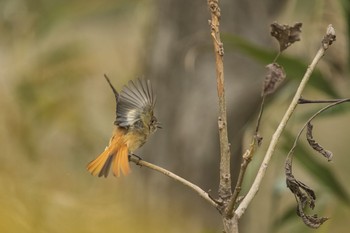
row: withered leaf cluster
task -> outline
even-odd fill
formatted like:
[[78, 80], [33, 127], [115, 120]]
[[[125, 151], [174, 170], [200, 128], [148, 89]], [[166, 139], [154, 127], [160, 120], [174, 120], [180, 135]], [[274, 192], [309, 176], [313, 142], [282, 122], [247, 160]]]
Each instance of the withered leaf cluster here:
[[315, 193], [312, 189], [302, 182], [296, 179], [292, 173], [292, 155], [294, 154], [289, 154], [285, 166], [286, 182], [287, 186], [295, 196], [297, 203], [297, 215], [303, 220], [304, 224], [312, 228], [317, 228], [323, 224], [323, 223], [329, 219], [326, 217], [319, 217], [315, 214], [316, 215], [309, 215], [304, 212], [308, 207], [314, 210], [316, 197]]
[[275, 37], [279, 43], [280, 47], [280, 52], [284, 51], [287, 48], [295, 42], [300, 40], [300, 35], [301, 31], [302, 23], [295, 23], [294, 26], [284, 25], [279, 24], [276, 22], [271, 24], [271, 36]]
[[[325, 222], [329, 218], [323, 217], [319, 217], [316, 215], [309, 215], [304, 212], [308, 207], [314, 210], [315, 204], [316, 196], [314, 191], [304, 183], [300, 181], [295, 178], [292, 172], [292, 159], [295, 146], [294, 146], [289, 153], [286, 160], [285, 165], [286, 182], [287, 186], [295, 196], [297, 203], [297, 215], [302, 218], [303, 222], [308, 226], [312, 228], [317, 228]], [[313, 135], [313, 125], [311, 124], [311, 120], [309, 120], [306, 125], [307, 127], [306, 138], [310, 146], [315, 150], [320, 153], [326, 158], [327, 158], [330, 162], [333, 156], [332, 152], [326, 150], [318, 143], [314, 140]]]

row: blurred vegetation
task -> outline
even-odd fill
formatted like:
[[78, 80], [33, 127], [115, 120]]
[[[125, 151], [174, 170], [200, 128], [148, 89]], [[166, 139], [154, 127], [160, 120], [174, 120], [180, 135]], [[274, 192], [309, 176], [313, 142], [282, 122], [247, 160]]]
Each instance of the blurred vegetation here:
[[[184, 207], [173, 208], [179, 200], [171, 197], [172, 209], [168, 208], [169, 197], [151, 197], [154, 188], [138, 181], [138, 177], [150, 171], [133, 167], [133, 175], [117, 180], [113, 178], [99, 179], [90, 176], [85, 170], [86, 164], [100, 152], [108, 141], [114, 119], [114, 98], [103, 78], [103, 74], [107, 73], [118, 88], [129, 79], [142, 74], [142, 60], [145, 43], [142, 39], [149, 25], [155, 1], [113, 1], [103, 0], [99, 1], [17, 0], [1, 0], [0, 5], [0, 62], [2, 68], [0, 72], [0, 145], [1, 149], [0, 180], [0, 232], [75, 232], [220, 232], [219, 218], [204, 226], [200, 216], [187, 216]], [[350, 177], [347, 165], [350, 161], [347, 155], [349, 148], [349, 113], [340, 110], [338, 115], [327, 118], [321, 128], [325, 132], [330, 132], [342, 140], [328, 139], [329, 135], [324, 135], [323, 140], [330, 143], [336, 155], [334, 164], [327, 164], [323, 171], [332, 173], [331, 179], [322, 183], [317, 178], [313, 184], [318, 190], [322, 215], [330, 216], [332, 220], [316, 232], [345, 232], [350, 209], [342, 204], [348, 202], [350, 189], [345, 185]], [[279, 169], [286, 153], [282, 148], [275, 165], [267, 178], [274, 187], [274, 197], [264, 196], [264, 191], [272, 187], [263, 187], [255, 202], [264, 203], [270, 198], [271, 228], [275, 232], [308, 232], [293, 212], [294, 204], [291, 195], [285, 188], [282, 173]], [[342, 71], [343, 79], [331, 85], [326, 72], [315, 72], [313, 84], [316, 89], [308, 92], [320, 97], [349, 95], [347, 71]], [[227, 42], [228, 52], [231, 45], [244, 54], [264, 63], [274, 54], [267, 49], [263, 49], [231, 35]], [[292, 78], [299, 78], [308, 62], [290, 54], [281, 58]], [[265, 117], [278, 121], [275, 109], [282, 112], [290, 94], [280, 93], [270, 106]], [[308, 177], [309, 173], [322, 176], [322, 166], [315, 163], [316, 169], [308, 168], [298, 170]], [[250, 211], [261, 212], [262, 208], [255, 204]], [[284, 90], [294, 88], [295, 81], [288, 84]], [[267, 123], [266, 132], [271, 131], [273, 123]], [[347, 10], [344, 17], [348, 19], [350, 14]], [[348, 1], [342, 1], [346, 6], [349, 10]], [[295, 120], [291, 127], [297, 129]], [[260, 227], [261, 221], [254, 224]], [[258, 164], [259, 158], [253, 163]]]

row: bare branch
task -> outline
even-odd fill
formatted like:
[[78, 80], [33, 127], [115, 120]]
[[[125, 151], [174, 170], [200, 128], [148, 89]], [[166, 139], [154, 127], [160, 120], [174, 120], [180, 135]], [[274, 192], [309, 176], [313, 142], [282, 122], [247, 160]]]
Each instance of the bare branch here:
[[208, 202], [217, 209], [219, 209], [219, 204], [211, 198], [209, 194], [203, 190], [198, 186], [179, 176], [163, 168], [143, 160], [132, 154], [129, 158], [131, 162], [133, 162], [138, 165], [141, 166], [146, 167], [161, 173], [179, 182], [188, 187], [194, 191], [200, 196]]
[[219, 1], [217, 0], [208, 0], [208, 6], [210, 10], [211, 15], [211, 19], [209, 22], [214, 48], [216, 64], [216, 71], [217, 89], [219, 101], [219, 110], [218, 125], [219, 129], [220, 149], [220, 175], [219, 194], [220, 198], [224, 199], [228, 199], [231, 195], [232, 191], [231, 190], [230, 162], [230, 146], [228, 141], [227, 124], [227, 119], [225, 98], [224, 81], [224, 75], [223, 54], [224, 56], [223, 44], [220, 38], [219, 24], [221, 13], [220, 14]]
[[[278, 127], [273, 135], [267, 151], [254, 181], [250, 189], [245, 197], [236, 210], [235, 213], [239, 219], [243, 215], [246, 209], [258, 191], [263, 178], [279, 139], [287, 123], [294, 111], [297, 105], [303, 91], [310, 77], [318, 62], [324, 54], [328, 46], [325, 46], [325, 40], [323, 40], [320, 48], [305, 73], [293, 98], [293, 99], [283, 117]], [[335, 37], [334, 30], [332, 32], [332, 36]], [[329, 45], [335, 40], [330, 40]], [[327, 29], [326, 37], [329, 34]]]
[[223, 222], [224, 230], [223, 232], [226, 233], [237, 233], [239, 232], [238, 225], [238, 218], [237, 220], [236, 216], [231, 217], [233, 218], [224, 218]]

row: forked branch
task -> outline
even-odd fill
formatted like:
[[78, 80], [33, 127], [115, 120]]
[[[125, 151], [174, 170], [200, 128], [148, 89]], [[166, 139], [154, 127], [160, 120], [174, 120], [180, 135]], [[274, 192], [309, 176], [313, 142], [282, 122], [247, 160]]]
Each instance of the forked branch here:
[[292, 101], [289, 106], [282, 119], [278, 127], [273, 135], [263, 161], [259, 169], [255, 179], [252, 185], [247, 194], [236, 210], [235, 213], [239, 219], [243, 215], [246, 209], [258, 191], [267, 168], [271, 159], [280, 137], [287, 123], [295, 109], [301, 96], [304, 89], [312, 73], [320, 59], [321, 59], [330, 45], [334, 42], [335, 38], [335, 31], [331, 24], [329, 25], [326, 33], [321, 43], [321, 47], [316, 54], [312, 62], [309, 66], [301, 81]]

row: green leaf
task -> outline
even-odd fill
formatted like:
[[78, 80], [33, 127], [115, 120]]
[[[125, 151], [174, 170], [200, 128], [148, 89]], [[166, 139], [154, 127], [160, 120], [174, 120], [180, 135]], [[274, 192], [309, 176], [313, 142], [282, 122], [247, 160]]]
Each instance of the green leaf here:
[[[261, 63], [266, 65], [270, 63], [275, 59], [277, 52], [266, 49], [247, 40], [238, 36], [227, 34], [223, 34], [222, 38], [225, 45], [226, 51], [230, 49], [235, 49], [252, 58]], [[308, 67], [308, 63], [305, 62], [300, 59], [293, 57], [285, 55], [281, 55], [277, 60], [280, 65], [284, 67], [287, 75], [287, 78], [299, 81], [301, 80]], [[312, 86], [334, 98], [339, 98], [337, 93], [329, 81], [322, 75], [320, 71], [316, 69], [313, 73], [309, 82], [311, 86]]]
[[[345, 204], [350, 205], [350, 199], [348, 194], [342, 184], [338, 180], [330, 168], [331, 164], [327, 166], [321, 163], [320, 160], [324, 158], [316, 153], [314, 154], [309, 152], [305, 146], [300, 142], [299, 142], [294, 153], [294, 159], [298, 160], [303, 167], [317, 180], [317, 182], [321, 184], [340, 200], [344, 202]], [[289, 142], [295, 141], [291, 133], [286, 130], [284, 135], [287, 139], [282, 142], [282, 147], [286, 152], [289, 151], [291, 146]], [[297, 177], [299, 175], [293, 174]]]

